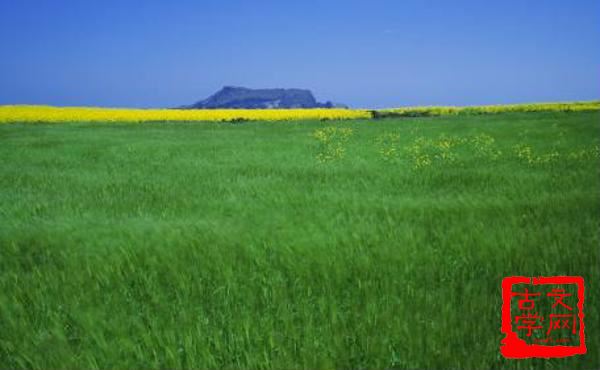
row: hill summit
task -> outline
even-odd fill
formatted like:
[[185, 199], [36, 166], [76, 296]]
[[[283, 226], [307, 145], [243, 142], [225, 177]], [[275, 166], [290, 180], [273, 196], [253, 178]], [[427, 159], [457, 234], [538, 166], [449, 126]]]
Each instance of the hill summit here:
[[226, 86], [206, 99], [200, 101], [192, 105], [180, 107], [184, 109], [213, 109], [222, 108], [258, 109], [281, 108], [323, 108], [346, 107], [339, 104], [335, 104], [329, 101], [322, 103], [317, 102], [310, 90], [293, 88], [285, 89], [281, 88], [267, 89], [253, 89], [242, 87]]

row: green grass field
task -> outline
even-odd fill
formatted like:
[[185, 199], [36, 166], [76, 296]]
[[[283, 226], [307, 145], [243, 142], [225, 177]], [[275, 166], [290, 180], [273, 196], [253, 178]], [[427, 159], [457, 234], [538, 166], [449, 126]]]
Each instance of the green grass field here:
[[[292, 122], [99, 124], [7, 124], [0, 127], [0, 368], [406, 368], [600, 368], [600, 159], [598, 155], [600, 112], [555, 112], [327, 122], [309, 121]], [[505, 360], [500, 354], [501, 279], [510, 275], [565, 275], [582, 275], [586, 281], [586, 312], [587, 355], [563, 359]]]

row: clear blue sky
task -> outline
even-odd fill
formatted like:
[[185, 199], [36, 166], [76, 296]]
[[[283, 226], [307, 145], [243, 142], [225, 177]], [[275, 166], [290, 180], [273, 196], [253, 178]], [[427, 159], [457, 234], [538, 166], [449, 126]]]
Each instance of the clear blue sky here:
[[200, 1], [54, 0], [5, 0], [0, 2], [0, 104], [34, 104], [154, 107], [188, 104], [206, 97], [224, 85], [255, 87], [298, 87], [311, 89], [319, 100], [339, 101], [355, 107], [388, 107], [408, 105], [458, 105], [540, 101], [600, 99], [600, 0], [454, 0], [438, 1], [416, 0], [311, 1], [257, 0]]

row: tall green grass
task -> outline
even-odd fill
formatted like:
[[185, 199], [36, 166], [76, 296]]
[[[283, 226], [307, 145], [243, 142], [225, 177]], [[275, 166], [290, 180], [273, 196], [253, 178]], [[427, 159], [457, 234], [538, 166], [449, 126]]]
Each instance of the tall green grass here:
[[[96, 124], [4, 125], [0, 131], [0, 367], [53, 368], [499, 368], [599, 368], [600, 188], [598, 145], [600, 122], [598, 112], [465, 116], [375, 121], [263, 123], [130, 124], [108, 125]], [[587, 355], [564, 359], [505, 360], [500, 354], [500, 282], [505, 275], [563, 275], [582, 275], [586, 281], [586, 309]], [[352, 133], [331, 145], [342, 147], [344, 156], [319, 157], [329, 143], [315, 140], [315, 132], [331, 126]], [[418, 156], [428, 155], [431, 163], [417, 167]], [[446, 151], [446, 140], [461, 142]]]

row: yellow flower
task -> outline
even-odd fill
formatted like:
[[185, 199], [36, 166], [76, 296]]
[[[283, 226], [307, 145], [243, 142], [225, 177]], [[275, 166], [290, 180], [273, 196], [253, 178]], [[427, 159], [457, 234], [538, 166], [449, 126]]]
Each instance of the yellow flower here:
[[79, 107], [20, 106], [0, 106], [0, 123], [29, 122], [133, 122], [166, 121], [172, 122], [179, 121], [221, 121], [230, 122], [248, 120], [281, 121], [305, 119], [328, 120], [371, 118], [371, 113], [365, 110], [339, 109], [220, 109], [208, 110], [152, 109], [126, 109]]

